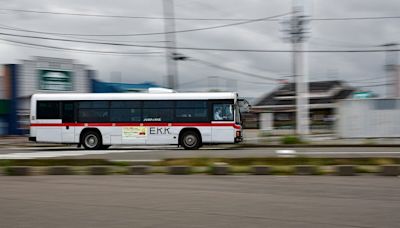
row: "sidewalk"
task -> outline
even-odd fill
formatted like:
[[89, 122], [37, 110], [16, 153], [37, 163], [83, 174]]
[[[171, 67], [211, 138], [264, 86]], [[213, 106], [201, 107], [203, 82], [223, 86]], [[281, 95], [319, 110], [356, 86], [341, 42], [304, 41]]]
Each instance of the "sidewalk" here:
[[[310, 135], [306, 137], [304, 144], [291, 145], [285, 144], [281, 144], [281, 139], [286, 136], [265, 136], [261, 135], [259, 130], [255, 129], [246, 129], [244, 132], [244, 141], [240, 144], [236, 144], [233, 147], [294, 147], [292, 146], [301, 147], [348, 147], [395, 147], [400, 146], [400, 138], [386, 138], [364, 139], [340, 139], [335, 136], [336, 135], [330, 134]], [[5, 137], [0, 137], [0, 147], [59, 147], [65, 146], [64, 144], [42, 143], [29, 142], [27, 136], [7, 136]], [[221, 145], [221, 147], [232, 147], [230, 143], [225, 145]]]
[[[400, 138], [361, 138], [345, 139], [339, 138], [333, 134], [318, 134], [313, 135], [309, 135], [304, 138], [306, 143], [301, 146], [369, 146], [373, 147], [386, 146], [400, 146]], [[261, 131], [257, 129], [244, 129], [244, 144], [251, 146], [291, 146], [289, 145], [281, 145], [281, 139], [286, 136], [270, 136], [262, 135]]]
[[54, 147], [65, 146], [62, 144], [42, 143], [38, 143], [32, 142], [29, 141], [27, 136], [4, 136], [0, 137], [0, 147], [11, 147], [9, 146], [16, 147]]

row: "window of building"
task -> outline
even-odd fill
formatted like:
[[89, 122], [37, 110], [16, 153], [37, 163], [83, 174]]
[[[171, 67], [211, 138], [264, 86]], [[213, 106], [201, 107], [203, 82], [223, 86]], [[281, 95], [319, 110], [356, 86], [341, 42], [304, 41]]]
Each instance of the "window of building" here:
[[390, 110], [398, 108], [396, 106], [397, 100], [393, 99], [376, 99], [378, 100], [374, 100], [374, 108], [377, 110]]
[[233, 104], [214, 104], [213, 107], [213, 120], [220, 121], [233, 121], [234, 114], [233, 113]]
[[60, 119], [60, 102], [58, 101], [38, 101], [37, 104], [37, 119]]

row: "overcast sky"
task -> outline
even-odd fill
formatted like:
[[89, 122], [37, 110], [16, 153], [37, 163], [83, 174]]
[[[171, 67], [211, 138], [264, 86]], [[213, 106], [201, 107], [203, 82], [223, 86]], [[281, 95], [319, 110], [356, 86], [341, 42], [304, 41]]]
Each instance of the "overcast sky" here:
[[[85, 64], [98, 71], [98, 77], [106, 82], [117, 78], [110, 75], [121, 73], [123, 82], [136, 83], [151, 81], [163, 86], [166, 76], [165, 57], [163, 53], [144, 56], [129, 56], [94, 54], [56, 50], [38, 49], [20, 46], [0, 40], [0, 63], [17, 63], [22, 59], [28, 59], [32, 56], [45, 56], [76, 59], [78, 63]], [[0, 26], [9, 26], [32, 30], [63, 33], [98, 34], [118, 34], [163, 32], [163, 20], [108, 18], [26, 13], [0, 10]], [[389, 42], [399, 42], [400, 34], [400, 19], [377, 20], [312, 21], [309, 26], [310, 31], [307, 43], [309, 49], [335, 50], [340, 49], [372, 49]], [[283, 40], [282, 24], [278, 21], [264, 21], [216, 29], [177, 34], [177, 46], [186, 47], [249, 49], [277, 49], [288, 50], [292, 47]], [[310, 53], [308, 57], [309, 78], [314, 81], [338, 79], [356, 81], [353, 85], [367, 85], [384, 84], [384, 69], [385, 53]], [[137, 16], [163, 17], [162, 0], [84, 0], [14, 0], [0, 1], [0, 8], [77, 13]], [[175, 16], [187, 18], [261, 18], [290, 12], [292, 0], [175, 0]], [[243, 96], [258, 97], [277, 86], [276, 82], [254, 78], [244, 75], [225, 71], [192, 61], [180, 61], [179, 66], [179, 83], [184, 90], [206, 90], [209, 86], [227, 90], [237, 89]], [[218, 65], [277, 79], [284, 78], [290, 80], [291, 64], [291, 53], [258, 53], [180, 50], [179, 52], [187, 56], [208, 61]], [[400, 0], [303, 0], [306, 10], [312, 18], [374, 17], [385, 16], [400, 16]], [[88, 49], [105, 51], [132, 52], [165, 51], [155, 48], [121, 47], [31, 39], [25, 38], [0, 36], [4, 38], [33, 43], [72, 48]], [[166, 38], [162, 35], [119, 37], [72, 37], [78, 39], [93, 39], [162, 46]], [[176, 21], [176, 30], [198, 28], [231, 23], [233, 21]], [[42, 36], [49, 36], [6, 30], [0, 28], [1, 32]], [[382, 87], [365, 87], [380, 93], [384, 91]]]

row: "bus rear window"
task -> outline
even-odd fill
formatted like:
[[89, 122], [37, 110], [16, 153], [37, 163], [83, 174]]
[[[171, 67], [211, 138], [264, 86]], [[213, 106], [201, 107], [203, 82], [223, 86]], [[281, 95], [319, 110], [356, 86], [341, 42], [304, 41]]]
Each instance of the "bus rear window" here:
[[60, 109], [59, 102], [57, 101], [38, 101], [37, 104], [37, 109], [36, 118], [39, 119], [60, 119]]

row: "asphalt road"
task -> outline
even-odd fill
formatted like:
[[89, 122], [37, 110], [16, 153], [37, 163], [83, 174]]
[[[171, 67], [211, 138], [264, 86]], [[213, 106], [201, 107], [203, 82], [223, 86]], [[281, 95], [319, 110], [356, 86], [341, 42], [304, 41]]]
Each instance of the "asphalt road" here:
[[0, 176], [0, 227], [58, 228], [71, 227], [130, 227], [228, 227], [297, 227], [398, 227], [400, 223], [400, 179], [368, 176], [349, 177], [321, 176], [215, 176], [199, 175], [183, 176], [150, 175], [146, 176], [42, 176], [20, 177]]
[[135, 147], [112, 147], [107, 150], [85, 150], [74, 147], [40, 148], [41, 147], [21, 148], [0, 148], [0, 159], [14, 159], [37, 158], [99, 158], [115, 160], [158, 160], [168, 158], [181, 158], [204, 157], [224, 157], [228, 158], [247, 157], [286, 156], [301, 156], [324, 157], [374, 157], [378, 156], [387, 157], [400, 157], [400, 147], [359, 147], [305, 148], [249, 148], [233, 149], [217, 147], [206, 147], [199, 150], [187, 150], [179, 149], [175, 146], [155, 146], [139, 147]]

